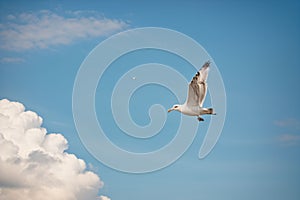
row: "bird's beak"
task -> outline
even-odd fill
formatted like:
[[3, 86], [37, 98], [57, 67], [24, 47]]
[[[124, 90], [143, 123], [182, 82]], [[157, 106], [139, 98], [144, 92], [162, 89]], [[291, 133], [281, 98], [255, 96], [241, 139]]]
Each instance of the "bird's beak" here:
[[169, 110], [168, 108], [168, 113], [174, 110], [171, 108]]

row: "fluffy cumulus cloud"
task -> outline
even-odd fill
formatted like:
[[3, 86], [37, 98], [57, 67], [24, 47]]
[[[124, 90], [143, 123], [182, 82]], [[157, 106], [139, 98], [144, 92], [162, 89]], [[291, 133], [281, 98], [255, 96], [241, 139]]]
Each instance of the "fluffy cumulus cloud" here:
[[48, 133], [46, 129], [42, 127], [42, 118], [32, 111], [26, 111], [22, 104], [4, 99], [0, 101], [0, 195], [0, 199], [11, 200], [19, 199], [26, 200], [54, 200], [88, 200], [97, 199], [106, 200], [110, 198], [102, 196], [97, 196], [99, 190], [103, 184], [99, 177], [92, 172], [87, 170], [85, 162], [74, 155], [65, 151], [68, 147], [67, 141], [62, 134]]
[[39, 48], [39, 49], [48, 48], [55, 45], [64, 45], [69, 44], [79, 39], [106, 36], [118, 31], [122, 30], [128, 27], [128, 23], [121, 20], [113, 19], [109, 19], [104, 17], [98, 13], [94, 12], [83, 11], [69, 12], [61, 14], [58, 14], [48, 10], [42, 10], [42, 11], [27, 13], [23, 13], [15, 15], [8, 15], [6, 18], [5, 23], [0, 24], [0, 46], [2, 49], [16, 51]]

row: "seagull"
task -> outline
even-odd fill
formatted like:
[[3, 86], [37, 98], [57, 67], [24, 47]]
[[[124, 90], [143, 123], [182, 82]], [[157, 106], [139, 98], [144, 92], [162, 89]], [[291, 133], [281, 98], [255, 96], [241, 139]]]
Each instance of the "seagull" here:
[[188, 95], [187, 99], [185, 103], [181, 105], [179, 104], [174, 104], [172, 108], [168, 109], [168, 113], [174, 110], [181, 112], [183, 114], [190, 116], [197, 116], [198, 121], [204, 121], [204, 119], [199, 116], [208, 114], [211, 115], [215, 115], [217, 114], [213, 112], [213, 108], [205, 108], [203, 107], [203, 103], [205, 99], [207, 91], [207, 84], [206, 82], [208, 75], [210, 63], [208, 60], [196, 74], [191, 81], [189, 85], [188, 91]]

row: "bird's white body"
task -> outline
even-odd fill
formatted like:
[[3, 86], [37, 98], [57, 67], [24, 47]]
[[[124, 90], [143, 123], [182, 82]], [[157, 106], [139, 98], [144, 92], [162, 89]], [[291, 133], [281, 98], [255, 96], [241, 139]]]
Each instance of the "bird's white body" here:
[[199, 106], [188, 106], [185, 104], [184, 103], [181, 107], [181, 113], [185, 114], [186, 115], [193, 116], [197, 116], [201, 115], [201, 107]]
[[178, 111], [186, 115], [191, 116], [198, 116], [206, 114], [209, 114], [210, 110], [211, 109], [201, 107], [199, 106], [187, 106], [186, 103], [185, 104], [179, 105], [178, 104], [179, 108]]
[[210, 108], [203, 108], [199, 106], [188, 106], [185, 104], [181, 104], [183, 105], [176, 105], [178, 106], [177, 109], [173, 109], [176, 110], [182, 113], [183, 114], [191, 116], [198, 116], [208, 114], [212, 114], [214, 113], [210, 113]]
[[203, 107], [203, 103], [205, 99], [207, 91], [207, 85], [206, 81], [208, 76], [209, 67], [210, 63], [206, 62], [193, 78], [189, 85], [188, 96], [186, 101], [183, 105], [175, 104], [170, 110], [169, 108], [168, 112], [175, 110], [176, 110], [186, 115], [193, 116], [198, 116], [198, 120], [200, 121], [204, 121], [204, 119], [200, 117], [201, 115], [210, 114], [215, 114], [212, 108], [205, 108]]

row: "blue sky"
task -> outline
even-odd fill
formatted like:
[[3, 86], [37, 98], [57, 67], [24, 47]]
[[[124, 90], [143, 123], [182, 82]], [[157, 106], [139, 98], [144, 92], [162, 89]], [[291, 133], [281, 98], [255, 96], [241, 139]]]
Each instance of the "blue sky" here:
[[[219, 199], [299, 199], [300, 170], [300, 125], [299, 104], [300, 98], [298, 85], [300, 69], [300, 3], [296, 1], [207, 1], [132, 1], [128, 2], [118, 1], [1, 1], [0, 6], [0, 32], [1, 37], [0, 60], [0, 97], [23, 103], [27, 109], [37, 112], [44, 120], [43, 125], [50, 132], [61, 132], [69, 143], [68, 152], [73, 153], [92, 165], [91, 170], [99, 174], [105, 185], [98, 193], [108, 196], [113, 200], [130, 199], [141, 199], [145, 200], [156, 199], [187, 199], [191, 200], [208, 199], [212, 200]], [[85, 58], [94, 47], [111, 35], [127, 29], [147, 26], [169, 28], [186, 34], [204, 47], [217, 65], [223, 78], [227, 97], [227, 117], [221, 137], [213, 151], [203, 160], [198, 160], [198, 152], [203, 139], [202, 130], [206, 130], [209, 118], [203, 123], [193, 143], [187, 152], [172, 165], [162, 170], [145, 174], [129, 174], [116, 171], [104, 165], [89, 154], [81, 142], [75, 128], [72, 112], [72, 96], [73, 86], [78, 69]], [[133, 118], [140, 124], [148, 124], [147, 112], [149, 105], [160, 103], [167, 107], [172, 106], [175, 100], [169, 91], [160, 87], [151, 86], [140, 89], [133, 97], [132, 102], [136, 102], [137, 109], [131, 109]], [[113, 121], [109, 109], [96, 104], [98, 118], [105, 120], [104, 128], [111, 131], [111, 139], [116, 143], [127, 148], [140, 149], [154, 149], [170, 140], [171, 136], [154, 138], [154, 143], [140, 143], [117, 134], [122, 134]], [[195, 73], [188, 64], [169, 55], [163, 57], [159, 52], [150, 52], [143, 54], [129, 55], [129, 59], [124, 61], [127, 70], [137, 64], [151, 62], [164, 62], [179, 70], [189, 80]], [[115, 25], [104, 24], [101, 28], [85, 26], [74, 29], [68, 29], [58, 37], [55, 32], [59, 31], [60, 27], [51, 26], [51, 20], [64, 23], [66, 19], [73, 18], [78, 19], [87, 15], [106, 20]], [[46, 15], [50, 16], [48, 29], [30, 37], [28, 29], [19, 29], [23, 37], [6, 36], [4, 31], [17, 29], [10, 24], [22, 24]], [[96, 98], [108, 95], [121, 72], [112, 67], [105, 77], [106, 85], [98, 88]], [[179, 117], [180, 113], [173, 113], [168, 116], [166, 131], [177, 128], [176, 121]], [[39, 34], [45, 34], [45, 39], [37, 40]], [[36, 31], [44, 27], [36, 25]], [[148, 100], [144, 103], [139, 103], [143, 98]], [[92, 28], [95, 32], [87, 31], [86, 28]], [[164, 100], [156, 99], [165, 95]]]

